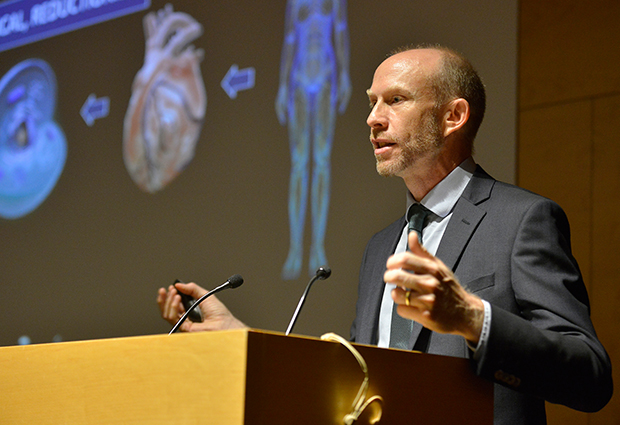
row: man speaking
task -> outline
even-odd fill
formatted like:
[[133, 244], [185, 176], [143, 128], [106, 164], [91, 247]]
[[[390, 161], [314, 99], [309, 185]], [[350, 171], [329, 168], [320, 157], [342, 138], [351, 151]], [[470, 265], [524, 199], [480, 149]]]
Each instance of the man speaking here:
[[[485, 112], [485, 89], [477, 73], [465, 58], [446, 47], [420, 46], [396, 50], [377, 69], [368, 92], [371, 108], [367, 122], [380, 175], [402, 177], [408, 191], [408, 203], [405, 215], [377, 234], [369, 241], [361, 264], [356, 315], [350, 334], [355, 342], [471, 359], [477, 374], [495, 382], [494, 424], [546, 424], [544, 400], [584, 411], [598, 411], [610, 400], [613, 391], [610, 359], [598, 339], [589, 316], [589, 302], [582, 276], [571, 253], [568, 220], [558, 204], [523, 189], [493, 180], [472, 159], [473, 142]], [[185, 323], [181, 330], [194, 331], [230, 328], [244, 326], [213, 296], [200, 306], [206, 320], [202, 323]], [[164, 319], [174, 323], [184, 311], [175, 287], [159, 290], [158, 301]], [[195, 284], [177, 285], [181, 291], [197, 298], [206, 292]]]

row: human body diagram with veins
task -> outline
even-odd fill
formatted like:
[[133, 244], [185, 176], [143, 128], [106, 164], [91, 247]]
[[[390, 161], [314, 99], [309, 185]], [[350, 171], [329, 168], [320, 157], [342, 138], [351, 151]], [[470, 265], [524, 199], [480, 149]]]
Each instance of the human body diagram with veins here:
[[328, 265], [324, 245], [329, 206], [331, 173], [330, 158], [337, 116], [345, 111], [350, 97], [351, 87], [349, 72], [349, 43], [345, 0], [289, 0], [286, 7], [285, 32], [281, 61], [279, 89], [276, 100], [276, 112], [280, 125], [287, 125], [291, 158], [288, 207], [290, 234], [289, 252], [282, 270], [282, 279], [289, 280], [299, 277], [303, 261], [303, 238], [307, 206], [310, 202], [312, 222], [312, 238], [308, 267], [311, 275], [318, 267]]

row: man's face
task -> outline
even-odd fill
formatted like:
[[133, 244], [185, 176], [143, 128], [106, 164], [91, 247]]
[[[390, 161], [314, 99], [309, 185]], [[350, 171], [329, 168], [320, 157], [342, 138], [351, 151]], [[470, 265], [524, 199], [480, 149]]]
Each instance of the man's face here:
[[387, 59], [376, 70], [371, 88], [367, 91], [372, 109], [367, 121], [371, 129], [370, 139], [374, 147], [378, 174], [385, 176], [405, 176], [407, 171], [413, 169], [424, 160], [432, 158], [439, 153], [443, 140], [442, 132], [434, 97], [426, 84], [428, 74], [437, 64], [439, 58], [438, 53], [432, 50], [414, 50], [397, 54]]

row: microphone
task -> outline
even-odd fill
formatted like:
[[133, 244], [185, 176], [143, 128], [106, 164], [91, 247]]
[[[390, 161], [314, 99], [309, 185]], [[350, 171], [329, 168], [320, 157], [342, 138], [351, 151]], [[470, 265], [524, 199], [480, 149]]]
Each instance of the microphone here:
[[319, 267], [315, 274], [306, 287], [304, 292], [298, 304], [291, 320], [286, 331], [285, 335], [289, 335], [293, 328], [303, 305], [305, 302], [306, 297], [313, 283], [317, 280], [324, 280], [330, 277], [331, 273], [331, 269], [327, 267]]
[[177, 322], [169, 333], [169, 335], [176, 332], [181, 325], [187, 318], [196, 307], [203, 301], [210, 296], [225, 289], [231, 288], [232, 289], [236, 288], [242, 285], [244, 281], [240, 274], [235, 274], [222, 284], [214, 289], [208, 292], [193, 303], [181, 318]]

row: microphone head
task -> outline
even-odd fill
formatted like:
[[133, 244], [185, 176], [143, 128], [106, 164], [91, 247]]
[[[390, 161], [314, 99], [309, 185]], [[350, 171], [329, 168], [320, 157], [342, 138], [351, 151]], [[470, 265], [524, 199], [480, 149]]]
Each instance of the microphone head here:
[[244, 281], [244, 280], [241, 275], [237, 274], [235, 274], [228, 279], [230, 289], [231, 288], [236, 288], [242, 285]]
[[324, 267], [322, 266], [317, 270], [316, 275], [320, 280], [324, 280], [330, 277], [331, 273], [331, 269], [328, 267]]

